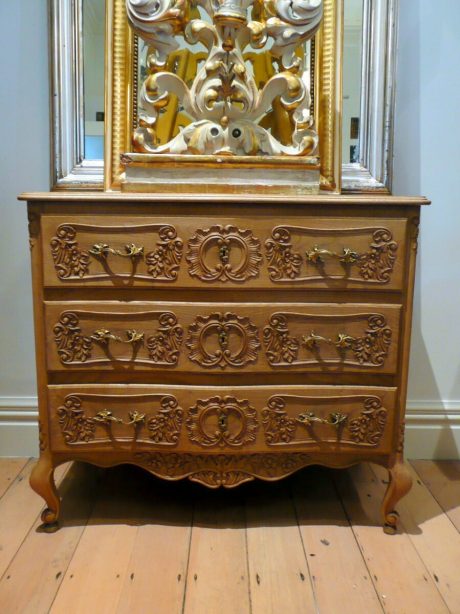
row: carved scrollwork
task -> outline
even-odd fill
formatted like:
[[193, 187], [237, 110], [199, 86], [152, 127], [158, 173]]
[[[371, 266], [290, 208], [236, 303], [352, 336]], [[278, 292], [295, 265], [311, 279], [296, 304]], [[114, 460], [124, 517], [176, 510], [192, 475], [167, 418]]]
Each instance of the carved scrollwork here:
[[160, 410], [148, 418], [136, 410], [129, 412], [129, 422], [125, 422], [120, 418], [116, 417], [112, 411], [105, 409], [101, 410], [94, 416], [88, 417], [82, 407], [83, 401], [79, 395], [68, 395], [65, 400], [63, 405], [58, 408], [57, 413], [62, 434], [66, 443], [71, 444], [92, 442], [96, 437], [96, 427], [102, 427], [111, 434], [103, 438], [110, 443], [116, 440], [112, 428], [113, 424], [128, 426], [132, 431], [134, 440], [138, 439], [142, 429], [146, 427], [149, 432], [149, 438], [154, 444], [174, 446], [178, 443], [183, 419], [183, 411], [178, 405], [177, 399], [171, 395], [164, 395], [160, 401]]
[[168, 479], [177, 480], [187, 477], [191, 480], [212, 488], [224, 487], [231, 488], [256, 477], [269, 480], [284, 477], [311, 463], [311, 456], [304, 453], [260, 453], [239, 455], [223, 454], [198, 455], [187, 453], [182, 454], [172, 453], [139, 452], [133, 455], [137, 463], [147, 467], [154, 474]]
[[66, 364], [74, 362], [85, 362], [91, 356], [92, 342], [91, 338], [82, 334], [78, 316], [74, 313], [70, 312], [65, 312], [60, 315], [59, 323], [53, 328], [54, 338], [61, 363]]
[[387, 419], [387, 410], [383, 408], [381, 399], [376, 397], [372, 397], [365, 400], [364, 405], [364, 409], [357, 419], [350, 421], [348, 427], [352, 440], [356, 443], [365, 443], [374, 446], [378, 445], [380, 441], [384, 431]]
[[265, 437], [267, 444], [272, 445], [282, 443], [289, 443], [295, 436], [297, 428], [296, 421], [289, 417], [285, 409], [286, 404], [283, 398], [279, 397], [272, 397], [268, 402], [268, 407], [262, 411], [262, 421], [265, 428]]
[[362, 337], [352, 339], [349, 346], [356, 359], [361, 365], [370, 364], [377, 366], [383, 366], [391, 343], [392, 333], [391, 329], [387, 326], [386, 319], [381, 314], [374, 314], [368, 317], [368, 327]]
[[[268, 446], [288, 444], [292, 442], [302, 444], [312, 440], [296, 440], [299, 427], [314, 429], [316, 423], [325, 424], [329, 427], [334, 427], [336, 431], [336, 439], [346, 444], [351, 443], [375, 447], [379, 445], [385, 429], [388, 411], [382, 405], [382, 400], [377, 397], [368, 397], [364, 399], [358, 399], [364, 407], [357, 418], [350, 420], [348, 415], [337, 412], [333, 412], [328, 419], [319, 418], [312, 412], [300, 413], [296, 418], [290, 417], [286, 409], [287, 399], [281, 396], [276, 396], [269, 399], [267, 406], [262, 412], [263, 422], [265, 433], [265, 440]], [[298, 397], [296, 402], [309, 402], [309, 409], [316, 399]], [[334, 421], [331, 417], [340, 417], [339, 421]], [[340, 397], [335, 402], [340, 403]]]
[[[259, 265], [262, 259], [260, 251], [260, 241], [254, 237], [250, 230], [241, 230], [231, 225], [224, 226], [220, 225], [215, 225], [205, 230], [199, 229], [189, 241], [186, 259], [189, 264], [189, 272], [191, 276], [207, 282], [222, 281], [242, 282], [259, 275]], [[240, 256], [236, 264], [231, 260], [231, 255], [234, 251], [238, 251]], [[214, 256], [213, 261], [209, 262], [209, 255], [213, 255], [217, 251], [218, 261]]]
[[[61, 279], [89, 277], [91, 257], [105, 266], [107, 258], [112, 255], [130, 259], [133, 267], [133, 276], [137, 276], [134, 272], [139, 262], [145, 261], [148, 274], [155, 280], [173, 281], [177, 278], [183, 251], [183, 242], [177, 235], [177, 231], [174, 226], [166, 224], [161, 226], [151, 225], [152, 230], [158, 231], [159, 239], [154, 250], [144, 253], [144, 246], [138, 247], [133, 243], [128, 243], [122, 250], [114, 248], [104, 242], [96, 242], [88, 251], [80, 250], [77, 238], [77, 228], [69, 224], [62, 224], [57, 228], [56, 235], [50, 242], [52, 256], [57, 275]], [[109, 227], [105, 227], [100, 230], [107, 233], [113, 230]], [[116, 277], [116, 272], [109, 275]], [[96, 227], [90, 229], [95, 231]], [[148, 278], [144, 275], [144, 279]]]
[[258, 425], [255, 408], [251, 407], [248, 400], [239, 400], [234, 397], [228, 396], [222, 397], [216, 396], [205, 400], [200, 400], [189, 410], [186, 424], [190, 440], [203, 447], [227, 446], [232, 447], [238, 447], [249, 445], [255, 442]]
[[214, 313], [208, 316], [198, 316], [194, 322], [189, 328], [186, 345], [190, 349], [189, 358], [201, 366], [210, 368], [219, 367], [223, 369], [227, 367], [241, 367], [257, 361], [258, 353], [260, 346], [257, 327], [246, 317], [241, 317], [229, 312], [225, 313]]
[[79, 442], [89, 442], [94, 439], [95, 435], [96, 426], [95, 422], [86, 416], [82, 407], [82, 401], [77, 395], [70, 395], [64, 400], [64, 405], [58, 408], [57, 413], [59, 420], [59, 424], [65, 440], [67, 444], [73, 444]]
[[297, 338], [290, 335], [288, 325], [287, 318], [281, 314], [275, 314], [270, 317], [269, 326], [265, 327], [263, 335], [267, 359], [270, 364], [274, 364], [283, 363], [292, 364], [297, 360], [300, 346], [300, 342]]
[[271, 238], [265, 242], [269, 275], [271, 280], [276, 281], [284, 279], [294, 280], [300, 275], [302, 260], [302, 256], [293, 250], [290, 230], [279, 226], [273, 229]]
[[[288, 314], [276, 313], [271, 316], [268, 326], [264, 328], [263, 338], [268, 362], [271, 366], [300, 364], [316, 358], [322, 343], [336, 348], [338, 360], [344, 360], [364, 366], [383, 366], [387, 357], [389, 349], [391, 345], [392, 331], [382, 314], [369, 314], [367, 318], [367, 327], [361, 336], [354, 337], [342, 332], [337, 332], [336, 339], [325, 338], [312, 332], [308, 335], [292, 336], [289, 331]], [[305, 348], [309, 354], [303, 359], [299, 358], [300, 348]], [[304, 319], [308, 322], [308, 314]]]
[[[132, 349], [133, 358], [138, 355], [139, 348], [145, 346], [149, 358], [154, 364], [176, 365], [179, 359], [180, 349], [184, 335], [183, 328], [178, 324], [176, 315], [171, 312], [164, 312], [159, 314], [158, 319], [159, 326], [154, 335], [146, 337], [144, 333], [133, 330], [126, 330], [126, 339], [114, 334], [110, 330], [103, 328], [98, 329], [87, 335], [83, 335], [78, 314], [71, 312], [63, 312], [53, 330], [56, 345], [59, 358], [62, 364], [81, 363], [89, 361], [92, 357], [92, 352], [95, 344], [107, 352], [110, 342], [129, 344]], [[117, 360], [110, 353], [110, 360]]]
[[161, 444], [167, 443], [175, 445], [179, 440], [183, 417], [183, 411], [178, 405], [178, 401], [173, 395], [163, 397], [160, 404], [161, 408], [158, 413], [147, 421], [147, 426], [150, 433], [150, 438], [154, 443]]
[[50, 242], [52, 255], [57, 275], [61, 279], [65, 279], [71, 277], [77, 277], [82, 278], [89, 272], [90, 256], [89, 252], [80, 250], [76, 238], [77, 231], [71, 224], [62, 224], [57, 228], [56, 235]]
[[40, 224], [40, 215], [35, 211], [28, 209], [28, 221], [29, 243], [30, 249], [33, 249], [39, 232]]
[[382, 228], [377, 230], [373, 233], [373, 240], [367, 252], [359, 256], [358, 262], [359, 272], [363, 279], [376, 281], [384, 283], [390, 281], [397, 255], [398, 244], [393, 239], [392, 233], [386, 229]]
[[[356, 279], [350, 276], [350, 268], [356, 267], [360, 279], [370, 282], [387, 284], [391, 279], [397, 256], [398, 244], [393, 238], [391, 231], [385, 228], [372, 229], [372, 240], [366, 252], [359, 253], [350, 247], [346, 247], [341, 251], [336, 252], [321, 248], [317, 245], [307, 251], [305, 259], [300, 253], [293, 251], [292, 234], [296, 229], [298, 233], [316, 235], [318, 229], [282, 226], [278, 226], [273, 229], [271, 237], [265, 243], [269, 274], [272, 281], [307, 281], [311, 276], [301, 276], [302, 265], [313, 264], [317, 267], [324, 268], [326, 259], [331, 258], [337, 260], [343, 266], [345, 279]], [[340, 231], [330, 229], [328, 232], [340, 235]], [[326, 233], [323, 229], [320, 233]]]
[[[196, 4], [183, 0], [126, 0], [129, 24], [145, 42], [149, 50], [147, 74], [141, 88], [139, 123], [133, 138], [135, 150], [144, 153], [255, 155], [305, 156], [316, 153], [318, 140], [310, 110], [310, 89], [306, 80], [302, 79], [303, 59], [295, 50], [301, 43], [313, 37], [320, 24], [323, 12], [323, 0], [283, 0], [252, 3], [245, 0], [224, 0], [217, 2], [198, 0]], [[207, 58], [189, 83], [178, 75], [167, 69], [170, 53], [178, 49], [178, 36], [183, 37], [182, 46], [194, 45], [200, 42], [207, 48]], [[161, 110], [172, 95], [178, 98], [182, 111], [192, 121], [166, 143], [158, 144], [157, 129]], [[278, 70], [260, 88], [242, 52], [251, 45], [255, 50], [263, 47], [270, 38], [270, 54], [277, 59]], [[274, 99], [278, 100], [289, 117], [292, 130], [290, 142], [286, 145], [261, 125], [260, 118], [270, 113]], [[200, 7], [200, 19], [195, 11], [191, 7]]]
[[159, 320], [159, 327], [155, 335], [149, 336], [146, 341], [146, 345], [150, 358], [157, 363], [163, 363], [175, 365], [179, 361], [180, 349], [184, 335], [183, 328], [178, 325], [176, 315], [171, 312], [165, 312], [160, 315]]
[[183, 243], [181, 239], [177, 237], [177, 232], [174, 226], [169, 225], [165, 225], [158, 230], [160, 241], [157, 242], [157, 246], [155, 250], [147, 253], [145, 259], [147, 266], [148, 273], [155, 279], [163, 279], [174, 280], [177, 278], [183, 251]]

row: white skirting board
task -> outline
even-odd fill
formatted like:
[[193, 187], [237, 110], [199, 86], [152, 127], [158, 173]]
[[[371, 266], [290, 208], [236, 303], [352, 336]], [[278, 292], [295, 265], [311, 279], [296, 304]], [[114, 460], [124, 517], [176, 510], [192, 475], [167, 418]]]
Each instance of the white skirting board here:
[[[405, 457], [412, 459], [460, 459], [460, 401], [408, 401], [406, 422]], [[0, 457], [25, 457], [38, 455], [37, 401], [35, 397], [0, 397]]]

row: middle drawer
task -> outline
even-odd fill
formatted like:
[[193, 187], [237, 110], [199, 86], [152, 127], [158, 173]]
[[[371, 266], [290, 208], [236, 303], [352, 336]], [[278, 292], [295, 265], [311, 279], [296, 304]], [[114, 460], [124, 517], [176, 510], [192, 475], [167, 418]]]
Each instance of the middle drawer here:
[[364, 371], [391, 374], [396, 372], [401, 309], [400, 305], [362, 304], [237, 304], [122, 302], [45, 302], [47, 340], [47, 366], [50, 371], [101, 370], [109, 371], [144, 370], [172, 370], [180, 372], [260, 372], [360, 372]]

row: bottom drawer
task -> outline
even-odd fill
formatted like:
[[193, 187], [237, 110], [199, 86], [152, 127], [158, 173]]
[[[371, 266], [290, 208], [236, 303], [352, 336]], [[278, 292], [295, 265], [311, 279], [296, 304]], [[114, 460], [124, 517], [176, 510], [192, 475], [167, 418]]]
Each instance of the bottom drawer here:
[[74, 452], [76, 457], [80, 452], [129, 453], [138, 454], [153, 450], [186, 453], [206, 452], [210, 454], [237, 452], [293, 452], [355, 453], [360, 450], [382, 454], [391, 452], [396, 388], [309, 386], [212, 387], [143, 385], [60, 385], [48, 387], [50, 439], [52, 452]]

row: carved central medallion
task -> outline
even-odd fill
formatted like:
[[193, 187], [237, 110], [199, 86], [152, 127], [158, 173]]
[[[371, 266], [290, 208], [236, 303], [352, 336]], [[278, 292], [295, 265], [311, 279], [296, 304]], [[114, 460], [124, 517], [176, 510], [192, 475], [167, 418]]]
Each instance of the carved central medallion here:
[[227, 367], [243, 367], [248, 364], [256, 362], [260, 345], [257, 328], [248, 317], [241, 317], [231, 313], [214, 313], [208, 316], [198, 316], [195, 321], [189, 328], [189, 332], [186, 344], [190, 350], [189, 359], [203, 367], [219, 367], [223, 370]]
[[254, 237], [250, 230], [241, 230], [231, 225], [224, 226], [220, 225], [215, 225], [205, 230], [199, 229], [187, 244], [189, 248], [186, 259], [189, 264], [189, 272], [191, 276], [207, 282], [222, 281], [242, 282], [257, 276], [262, 258], [260, 250], [260, 241]]
[[258, 425], [256, 411], [247, 400], [238, 400], [234, 397], [229, 396], [223, 397], [216, 396], [209, 399], [197, 401], [196, 405], [189, 410], [186, 425], [190, 440], [204, 447], [224, 446], [237, 447], [250, 444], [255, 442]]

